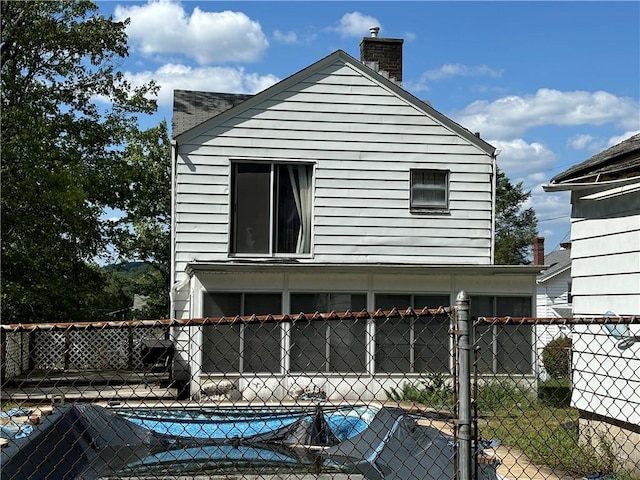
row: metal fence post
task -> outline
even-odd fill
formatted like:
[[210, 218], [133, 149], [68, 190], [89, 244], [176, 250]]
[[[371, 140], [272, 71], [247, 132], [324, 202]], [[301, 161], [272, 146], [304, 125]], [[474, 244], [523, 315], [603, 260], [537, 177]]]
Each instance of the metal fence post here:
[[458, 375], [458, 412], [457, 427], [458, 449], [458, 471], [460, 480], [471, 480], [472, 476], [471, 468], [472, 464], [471, 407], [471, 353], [472, 343], [470, 339], [471, 328], [470, 309], [470, 299], [466, 291], [459, 291], [456, 300], [456, 330], [458, 341], [457, 353]]

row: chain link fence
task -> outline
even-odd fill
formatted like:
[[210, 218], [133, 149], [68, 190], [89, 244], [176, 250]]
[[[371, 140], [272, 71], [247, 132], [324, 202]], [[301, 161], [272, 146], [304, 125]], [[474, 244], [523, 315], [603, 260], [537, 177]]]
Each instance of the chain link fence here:
[[2, 479], [126, 478], [299, 479], [640, 479], [640, 319], [634, 317], [539, 319], [528, 317], [478, 317], [472, 301], [461, 292], [456, 306], [435, 308], [252, 316], [146, 321], [2, 326]]

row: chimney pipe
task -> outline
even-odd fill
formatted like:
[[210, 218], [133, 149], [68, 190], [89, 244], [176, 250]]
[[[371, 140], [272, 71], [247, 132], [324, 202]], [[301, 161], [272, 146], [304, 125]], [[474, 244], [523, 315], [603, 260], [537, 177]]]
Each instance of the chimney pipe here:
[[378, 34], [380, 30], [380, 27], [376, 26], [372, 26], [369, 28], [371, 35], [371, 37], [378, 37]]
[[544, 237], [537, 237], [534, 239], [533, 250], [533, 265], [544, 265], [544, 259], [545, 255], [544, 246], [544, 241], [545, 241]]

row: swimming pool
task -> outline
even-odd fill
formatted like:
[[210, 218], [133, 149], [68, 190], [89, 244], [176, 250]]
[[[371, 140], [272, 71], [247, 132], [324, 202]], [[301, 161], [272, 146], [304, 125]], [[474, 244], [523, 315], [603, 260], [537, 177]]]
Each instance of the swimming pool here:
[[151, 431], [164, 440], [165, 449], [130, 462], [119, 471], [118, 475], [159, 475], [217, 473], [265, 473], [301, 471], [344, 471], [343, 467], [333, 461], [321, 458], [320, 453], [323, 449], [353, 437], [366, 430], [378, 409], [372, 406], [333, 406], [242, 408], [194, 408], [168, 409], [146, 408], [119, 408], [113, 410], [117, 415], [140, 427]]

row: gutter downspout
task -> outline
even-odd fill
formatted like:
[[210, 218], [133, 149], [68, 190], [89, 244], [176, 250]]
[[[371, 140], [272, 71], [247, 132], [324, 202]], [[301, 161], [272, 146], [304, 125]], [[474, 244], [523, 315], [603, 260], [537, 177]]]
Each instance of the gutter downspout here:
[[490, 256], [490, 264], [493, 265], [495, 258], [495, 237], [496, 229], [495, 225], [496, 221], [496, 208], [497, 186], [497, 158], [501, 151], [502, 150], [495, 150], [494, 154], [492, 157], [492, 190], [491, 223], [491, 233]]
[[175, 139], [170, 140], [171, 146], [171, 222], [170, 241], [171, 245], [170, 260], [171, 265], [170, 266], [170, 306], [169, 319], [175, 319], [175, 293], [178, 286], [176, 286], [175, 247], [176, 205], [176, 179], [177, 147], [177, 143]]

